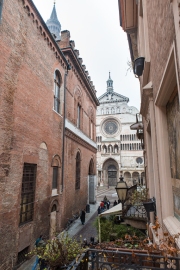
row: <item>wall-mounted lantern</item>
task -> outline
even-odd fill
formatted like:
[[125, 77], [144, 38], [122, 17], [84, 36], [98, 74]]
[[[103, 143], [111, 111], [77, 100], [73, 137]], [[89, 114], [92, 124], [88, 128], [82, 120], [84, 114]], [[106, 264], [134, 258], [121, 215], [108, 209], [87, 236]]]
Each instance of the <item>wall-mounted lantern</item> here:
[[144, 64], [145, 58], [144, 57], [140, 57], [134, 60], [134, 71], [133, 69], [135, 76], [136, 74], [139, 78], [140, 75], [141, 77], [144, 69]]

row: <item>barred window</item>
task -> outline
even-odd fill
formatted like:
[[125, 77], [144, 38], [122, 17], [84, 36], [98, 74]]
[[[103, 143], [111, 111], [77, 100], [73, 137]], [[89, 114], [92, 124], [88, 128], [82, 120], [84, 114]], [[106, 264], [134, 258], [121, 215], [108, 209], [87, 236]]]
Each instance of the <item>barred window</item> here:
[[24, 163], [23, 174], [22, 183], [21, 200], [20, 219], [20, 224], [33, 220], [34, 201], [35, 195], [36, 175], [37, 166], [36, 164], [32, 164]]
[[61, 82], [60, 78], [60, 74], [58, 70], [56, 70], [54, 76], [54, 110], [59, 113], [60, 113], [60, 80]]
[[76, 178], [75, 185], [75, 189], [80, 189], [80, 168], [81, 162], [80, 153], [78, 152], [76, 156]]
[[52, 189], [57, 189], [58, 177], [58, 167], [53, 167], [53, 176]]

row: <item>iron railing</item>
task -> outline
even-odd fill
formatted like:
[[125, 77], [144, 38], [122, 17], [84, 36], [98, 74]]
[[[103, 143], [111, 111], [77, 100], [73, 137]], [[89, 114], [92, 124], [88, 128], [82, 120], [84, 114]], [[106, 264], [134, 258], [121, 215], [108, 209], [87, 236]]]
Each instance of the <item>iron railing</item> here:
[[125, 213], [125, 217], [129, 217], [140, 218], [146, 220], [147, 220], [147, 214], [145, 209], [143, 205], [144, 204], [139, 204], [141, 205], [127, 205], [126, 208], [127, 211]]
[[173, 269], [180, 270], [180, 258], [176, 257], [165, 257], [160, 255], [152, 254], [148, 254], [144, 252], [140, 251], [130, 251], [132, 252], [113, 250], [104, 250], [90, 249], [85, 252], [81, 257], [70, 265], [63, 269], [72, 270], [123, 270], [127, 269], [128, 270], [145, 270], [152, 269], [150, 270], [165, 269]]

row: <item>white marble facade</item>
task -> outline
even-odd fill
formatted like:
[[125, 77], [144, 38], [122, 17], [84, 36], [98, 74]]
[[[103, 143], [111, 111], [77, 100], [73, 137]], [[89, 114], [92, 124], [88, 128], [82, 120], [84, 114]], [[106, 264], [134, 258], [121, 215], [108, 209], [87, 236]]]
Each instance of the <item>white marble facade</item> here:
[[96, 123], [97, 159], [97, 173], [98, 185], [115, 186], [121, 174], [129, 186], [130, 186], [136, 183], [144, 184], [144, 164], [143, 151], [141, 147], [141, 142], [137, 138], [136, 131], [130, 129], [131, 125], [136, 122], [136, 115], [139, 111], [134, 106], [128, 106], [129, 99], [121, 94], [114, 92], [113, 83], [109, 73], [109, 78], [107, 81], [107, 91], [101, 96], [99, 98], [100, 105], [97, 110]]

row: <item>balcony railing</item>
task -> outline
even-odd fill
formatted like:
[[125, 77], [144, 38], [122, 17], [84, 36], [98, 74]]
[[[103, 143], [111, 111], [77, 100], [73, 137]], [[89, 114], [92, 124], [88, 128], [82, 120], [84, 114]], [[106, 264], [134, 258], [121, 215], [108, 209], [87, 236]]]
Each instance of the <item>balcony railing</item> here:
[[139, 204], [141, 205], [128, 205], [124, 207], [126, 207], [125, 210], [125, 216], [127, 217], [138, 218], [142, 219], [147, 220], [147, 214], [145, 209], [143, 205], [144, 204]]
[[69, 270], [73, 269], [80, 270], [126, 270], [124, 269], [133, 270], [133, 269], [140, 270], [145, 270], [149, 269], [153, 270], [160, 269], [173, 269], [180, 270], [180, 258], [176, 257], [166, 257], [156, 254], [149, 254], [145, 251], [131, 250], [132, 251], [123, 250], [119, 251], [118, 248], [114, 248], [114, 250], [106, 250], [90, 249], [85, 252], [79, 259], [75, 261], [70, 265], [63, 268]]

